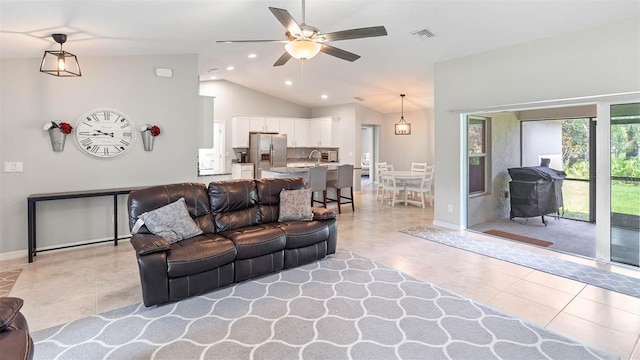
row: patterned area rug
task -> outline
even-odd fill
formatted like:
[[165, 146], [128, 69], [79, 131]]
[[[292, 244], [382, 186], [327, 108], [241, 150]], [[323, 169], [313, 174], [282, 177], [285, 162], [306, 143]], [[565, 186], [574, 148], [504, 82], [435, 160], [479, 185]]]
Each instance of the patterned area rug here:
[[6, 271], [0, 271], [0, 296], [8, 296], [13, 286], [17, 280], [21, 272], [21, 268], [16, 270]]
[[326, 359], [472, 359], [611, 359], [617, 356], [583, 345], [565, 337], [427, 283], [373, 261], [345, 251], [340, 252], [318, 262], [246, 282], [176, 303], [152, 308], [134, 305], [33, 333], [36, 359], [88, 358], [99, 359], [295, 359], [301, 358]]
[[464, 236], [451, 231], [444, 231], [428, 226], [415, 226], [402, 232], [424, 239], [506, 261], [551, 274], [567, 278], [624, 294], [640, 298], [640, 279], [556, 258], [531, 252], [505, 245]]

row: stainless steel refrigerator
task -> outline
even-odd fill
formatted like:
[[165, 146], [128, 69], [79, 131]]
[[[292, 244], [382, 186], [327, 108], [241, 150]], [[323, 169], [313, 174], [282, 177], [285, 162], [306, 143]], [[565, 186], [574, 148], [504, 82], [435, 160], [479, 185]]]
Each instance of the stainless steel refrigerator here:
[[254, 174], [255, 178], [262, 178], [262, 170], [269, 170], [274, 167], [287, 167], [287, 134], [277, 134], [251, 133], [250, 135], [249, 162], [254, 163]]

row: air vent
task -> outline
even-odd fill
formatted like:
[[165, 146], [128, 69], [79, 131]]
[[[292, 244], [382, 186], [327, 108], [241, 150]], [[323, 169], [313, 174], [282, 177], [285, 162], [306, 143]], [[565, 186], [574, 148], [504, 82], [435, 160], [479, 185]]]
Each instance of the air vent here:
[[365, 99], [361, 97], [357, 96], [353, 98], [359, 101], [364, 101]]
[[436, 36], [430, 29], [426, 28], [422, 29], [411, 32], [411, 34], [420, 38], [432, 38]]

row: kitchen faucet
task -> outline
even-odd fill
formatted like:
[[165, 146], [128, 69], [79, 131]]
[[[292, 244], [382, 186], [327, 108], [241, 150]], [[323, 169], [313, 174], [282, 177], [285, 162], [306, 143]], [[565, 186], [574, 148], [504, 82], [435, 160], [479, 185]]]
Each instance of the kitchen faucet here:
[[313, 150], [310, 152], [309, 159], [312, 159], [313, 154], [316, 153], [318, 154], [317, 159], [317, 165], [320, 165], [320, 163], [322, 155], [320, 151], [318, 150]]

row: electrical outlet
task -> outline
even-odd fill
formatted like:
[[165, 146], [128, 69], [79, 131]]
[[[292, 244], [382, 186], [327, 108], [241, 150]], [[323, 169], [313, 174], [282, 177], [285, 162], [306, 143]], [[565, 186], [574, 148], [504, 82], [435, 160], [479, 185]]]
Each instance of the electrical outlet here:
[[4, 172], [7, 173], [23, 172], [23, 163], [21, 162], [4, 162]]
[[449, 213], [453, 212], [453, 205], [449, 204], [447, 208], [448, 212], [451, 212]]

